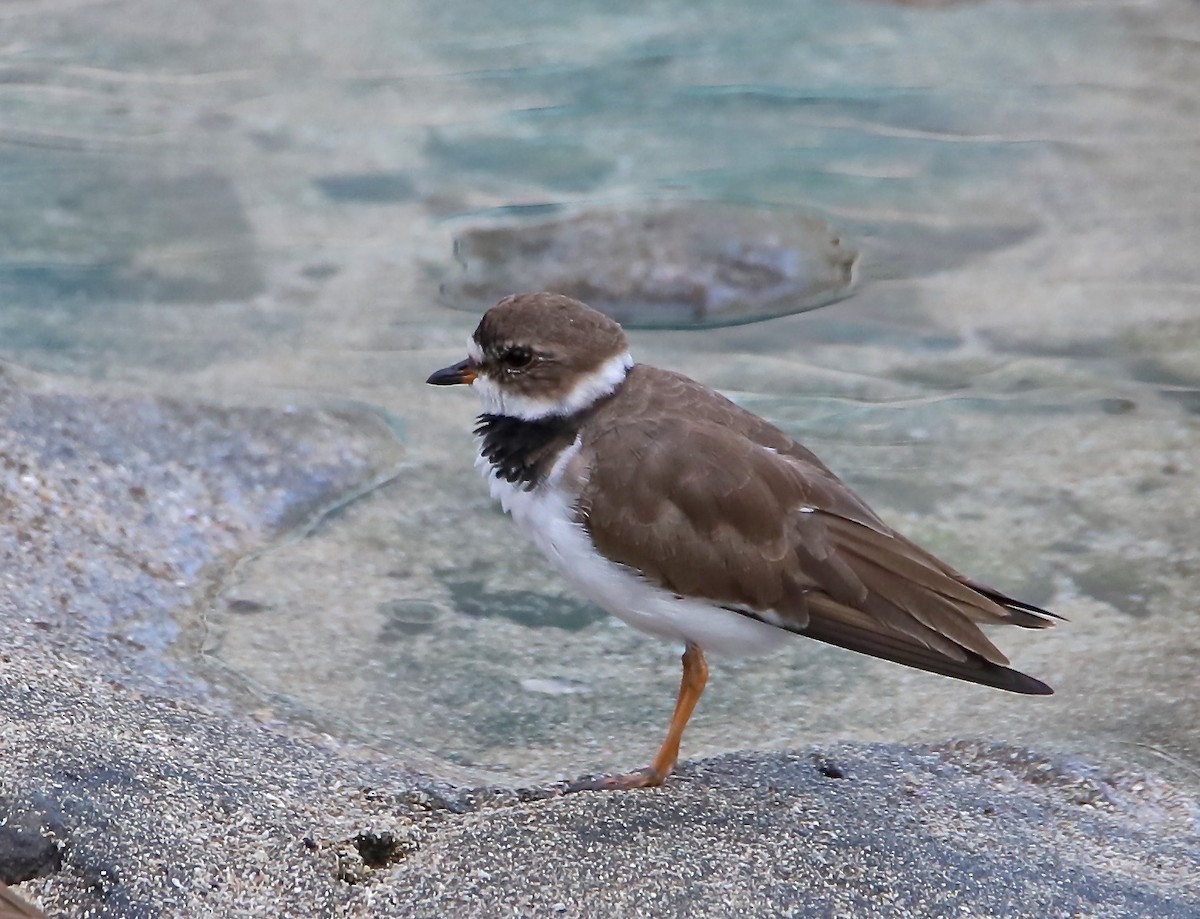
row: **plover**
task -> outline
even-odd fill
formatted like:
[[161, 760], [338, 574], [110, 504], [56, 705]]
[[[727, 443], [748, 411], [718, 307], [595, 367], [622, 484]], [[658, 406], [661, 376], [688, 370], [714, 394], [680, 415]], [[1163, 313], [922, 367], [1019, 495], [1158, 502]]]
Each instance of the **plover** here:
[[548, 292], [510, 296], [485, 313], [469, 343], [469, 357], [428, 377], [434, 385], [469, 384], [483, 403], [476, 429], [479, 466], [495, 498], [569, 582], [585, 596], [638, 630], [684, 644], [683, 671], [675, 712], [662, 747], [648, 768], [571, 786], [622, 789], [660, 785], [676, 764], [682, 734], [708, 679], [705, 652], [748, 654], [775, 649], [789, 632], [941, 675], [1024, 694], [1050, 694], [1050, 686], [1015, 669], [978, 626], [998, 623], [1044, 629], [1058, 616], [965, 577], [891, 528], [810, 451], [766, 421], [683, 375], [633, 362], [624, 332], [615, 321], [569, 297]]

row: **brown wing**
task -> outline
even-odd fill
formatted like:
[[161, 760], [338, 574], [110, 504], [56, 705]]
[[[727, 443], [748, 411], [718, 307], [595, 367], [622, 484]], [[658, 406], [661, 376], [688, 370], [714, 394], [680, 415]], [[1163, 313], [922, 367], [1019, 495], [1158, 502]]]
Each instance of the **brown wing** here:
[[[591, 457], [590, 474], [580, 498], [580, 517], [600, 550], [675, 593], [702, 597], [741, 613], [823, 641], [918, 668], [1020, 692], [1049, 692], [1044, 684], [1004, 667], [1008, 662], [975, 623], [1005, 623], [1033, 627], [1049, 625], [1048, 614], [971, 582], [885, 525], [865, 504], [809, 452], [768, 424], [685, 378], [646, 368], [652, 375], [633, 375], [607, 413], [594, 418], [584, 444]], [[602, 502], [600, 494], [621, 494], [621, 502]]]

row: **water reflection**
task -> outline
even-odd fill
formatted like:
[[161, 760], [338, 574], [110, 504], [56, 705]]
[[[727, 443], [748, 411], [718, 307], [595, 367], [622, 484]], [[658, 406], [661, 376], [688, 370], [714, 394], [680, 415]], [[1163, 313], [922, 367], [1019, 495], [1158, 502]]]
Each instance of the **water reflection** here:
[[8, 10], [0, 68], [0, 355], [44, 369], [129, 379], [163, 391], [251, 400], [357, 400], [381, 407], [402, 421], [413, 466], [366, 501], [239, 570], [211, 614], [211, 652], [267, 692], [388, 748], [478, 777], [536, 777], [639, 762], [657, 743], [678, 675], [674, 654], [580, 605], [492, 507], [470, 465], [471, 398], [426, 393], [421, 380], [459, 352], [475, 317], [438, 306], [435, 266], [449, 272], [463, 219], [505, 208], [537, 221], [679, 201], [726, 202], [814, 213], [861, 249], [861, 284], [852, 298], [809, 314], [723, 330], [635, 334], [637, 356], [714, 384], [803, 438], [901, 528], [973, 574], [1067, 613], [1072, 623], [1049, 636], [1003, 636], [1018, 665], [1056, 684], [1060, 695], [1032, 705], [797, 642], [769, 660], [720, 664], [689, 737], [689, 752], [799, 744], [836, 737], [889, 738], [967, 734], [1082, 745], [1147, 744], [1200, 758], [1194, 587], [1200, 571], [1200, 506], [1194, 501], [1200, 380], [1195, 160], [1200, 61], [1187, 42], [1200, 28], [1195, 4], [1082, 5], [993, 3], [923, 11], [866, 3], [682, 3], [340, 3], [211, 3], [125, 2]]

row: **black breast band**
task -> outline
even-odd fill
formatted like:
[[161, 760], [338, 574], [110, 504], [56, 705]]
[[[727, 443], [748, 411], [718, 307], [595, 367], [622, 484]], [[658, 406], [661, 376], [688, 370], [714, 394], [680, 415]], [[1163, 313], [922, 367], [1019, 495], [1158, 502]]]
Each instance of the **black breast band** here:
[[474, 433], [482, 439], [481, 454], [488, 460], [498, 477], [515, 485], [523, 486], [525, 490], [532, 490], [548, 475], [560, 453], [574, 442], [582, 420], [583, 412], [570, 416], [528, 420], [502, 415], [480, 414]]

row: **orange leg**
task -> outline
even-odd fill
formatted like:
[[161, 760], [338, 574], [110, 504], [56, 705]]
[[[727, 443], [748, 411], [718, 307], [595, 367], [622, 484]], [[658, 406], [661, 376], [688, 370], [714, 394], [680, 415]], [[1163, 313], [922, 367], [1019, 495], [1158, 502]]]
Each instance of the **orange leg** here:
[[680, 745], [685, 728], [705, 687], [708, 676], [708, 667], [703, 653], [699, 646], [689, 643], [682, 657], [683, 668], [679, 692], [674, 712], [667, 735], [651, 765], [631, 773], [610, 776], [573, 783], [566, 788], [567, 792], [590, 790], [621, 790], [660, 786], [677, 764]]

